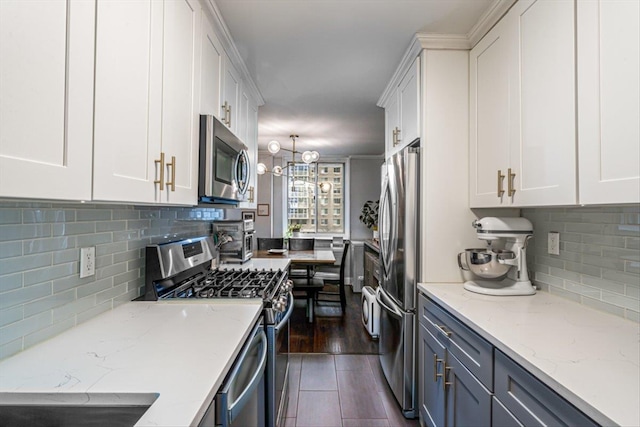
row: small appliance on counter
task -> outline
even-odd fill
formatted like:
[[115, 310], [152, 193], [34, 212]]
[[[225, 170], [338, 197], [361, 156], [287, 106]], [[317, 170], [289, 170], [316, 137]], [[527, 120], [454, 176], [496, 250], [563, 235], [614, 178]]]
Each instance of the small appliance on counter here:
[[533, 236], [533, 228], [531, 222], [524, 218], [510, 218], [486, 217], [473, 222], [472, 226], [476, 229], [477, 237], [487, 242], [487, 248], [468, 249], [458, 254], [458, 262], [460, 269], [472, 280], [467, 280], [464, 284], [464, 288], [473, 292], [489, 295], [534, 295], [536, 291], [529, 278], [526, 257], [526, 249], [528, 241]]
[[255, 229], [253, 220], [247, 219], [245, 220], [226, 220], [213, 222], [213, 231], [214, 235], [227, 237], [227, 241], [219, 246], [220, 261], [230, 263], [243, 263], [251, 259], [253, 255]]

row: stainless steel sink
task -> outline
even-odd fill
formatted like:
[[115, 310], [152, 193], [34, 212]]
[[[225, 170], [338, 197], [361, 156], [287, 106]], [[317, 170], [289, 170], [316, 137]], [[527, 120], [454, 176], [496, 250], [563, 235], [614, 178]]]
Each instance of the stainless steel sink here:
[[0, 419], [3, 425], [20, 427], [25, 426], [35, 427], [40, 426], [87, 426], [91, 427], [114, 426], [118, 427], [133, 426], [137, 422], [156, 399], [159, 395], [150, 393], [146, 394], [86, 393], [0, 393]]

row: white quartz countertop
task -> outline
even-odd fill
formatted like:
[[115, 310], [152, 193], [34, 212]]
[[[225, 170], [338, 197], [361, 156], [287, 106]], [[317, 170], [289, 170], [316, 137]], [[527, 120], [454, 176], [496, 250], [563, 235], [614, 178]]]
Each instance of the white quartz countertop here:
[[477, 294], [464, 290], [463, 284], [443, 284], [419, 284], [418, 289], [464, 322], [478, 333], [600, 424], [605, 425], [640, 426], [640, 411], [637, 406], [640, 401], [640, 325], [544, 292], [531, 296], [490, 296]]
[[141, 426], [186, 426], [195, 424], [203, 416], [260, 315], [262, 302], [258, 300], [205, 300], [196, 300], [188, 302], [130, 302], [98, 316], [51, 339], [0, 362], [0, 392], [51, 393], [54, 400], [64, 400], [69, 394], [82, 397], [85, 402], [92, 399], [108, 403], [136, 401], [152, 401], [157, 398], [136, 425]]
[[242, 264], [236, 263], [221, 263], [218, 268], [223, 269], [235, 269], [246, 270], [250, 269], [285, 270], [289, 267], [290, 259], [275, 255], [270, 258], [252, 258], [248, 261]]

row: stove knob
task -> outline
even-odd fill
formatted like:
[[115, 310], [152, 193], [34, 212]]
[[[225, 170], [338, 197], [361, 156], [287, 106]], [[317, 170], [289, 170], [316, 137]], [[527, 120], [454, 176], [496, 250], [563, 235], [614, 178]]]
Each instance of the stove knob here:
[[285, 303], [282, 302], [282, 300], [274, 300], [273, 303], [273, 307], [276, 311], [281, 312], [283, 312], [285, 309]]
[[292, 280], [286, 280], [283, 286], [283, 291], [286, 292], [290, 292], [293, 288], [293, 284]]

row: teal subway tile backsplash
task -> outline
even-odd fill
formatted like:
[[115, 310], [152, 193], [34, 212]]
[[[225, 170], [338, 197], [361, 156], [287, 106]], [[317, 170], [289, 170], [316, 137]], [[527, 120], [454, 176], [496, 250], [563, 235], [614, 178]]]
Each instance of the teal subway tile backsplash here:
[[[640, 317], [640, 205], [615, 206], [523, 209], [521, 215], [533, 223], [534, 237], [530, 242], [528, 250], [528, 262], [534, 282], [540, 289], [615, 315], [637, 322]], [[560, 232], [560, 255], [547, 254], [547, 234], [550, 230]]]
[[[225, 210], [210, 208], [193, 208], [61, 203], [0, 200], [0, 358], [8, 357], [117, 306], [141, 296], [144, 285], [145, 245], [209, 233], [211, 221], [225, 218]], [[96, 275], [85, 278], [78, 277], [80, 247], [96, 246]]]

